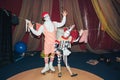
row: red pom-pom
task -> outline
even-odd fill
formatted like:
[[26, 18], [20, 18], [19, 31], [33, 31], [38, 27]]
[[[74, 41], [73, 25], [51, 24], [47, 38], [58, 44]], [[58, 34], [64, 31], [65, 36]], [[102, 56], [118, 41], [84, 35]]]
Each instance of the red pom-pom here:
[[75, 40], [79, 37], [79, 32], [76, 30], [72, 30], [71, 33], [72, 39]]
[[66, 27], [64, 28], [64, 32], [69, 29]]

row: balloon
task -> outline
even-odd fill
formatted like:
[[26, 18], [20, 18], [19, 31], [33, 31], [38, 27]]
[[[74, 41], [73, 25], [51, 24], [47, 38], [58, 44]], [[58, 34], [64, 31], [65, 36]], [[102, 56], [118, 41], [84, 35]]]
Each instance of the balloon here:
[[27, 49], [27, 45], [23, 42], [19, 41], [21, 42], [17, 42], [14, 47], [15, 52], [20, 53], [24, 53]]

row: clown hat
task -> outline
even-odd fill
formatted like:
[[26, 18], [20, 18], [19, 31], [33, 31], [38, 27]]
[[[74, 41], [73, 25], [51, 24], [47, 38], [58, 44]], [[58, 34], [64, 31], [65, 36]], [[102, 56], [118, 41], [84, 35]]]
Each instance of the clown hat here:
[[64, 32], [68, 30], [68, 28], [66, 27], [62, 29], [64, 29]]
[[69, 28], [67, 27], [64, 28], [64, 32], [67, 31], [71, 32], [74, 28], [76, 26], [74, 25], [70, 26]]
[[47, 16], [48, 12], [43, 12], [42, 14], [42, 18], [46, 17], [45, 16], [46, 14]]

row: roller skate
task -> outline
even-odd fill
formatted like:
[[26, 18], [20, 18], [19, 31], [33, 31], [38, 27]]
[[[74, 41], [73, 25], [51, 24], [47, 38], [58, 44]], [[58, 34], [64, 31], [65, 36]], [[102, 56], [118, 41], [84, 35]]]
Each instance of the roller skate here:
[[49, 69], [52, 71], [50, 72], [55, 72], [55, 68], [53, 66], [53, 62], [50, 62], [49, 65]]
[[62, 73], [60, 71], [58, 74], [58, 77], [62, 77]]
[[45, 73], [49, 71], [49, 67], [48, 64], [45, 64], [45, 66], [41, 72], [41, 73], [45, 75]]
[[78, 75], [78, 74], [73, 73], [71, 76], [72, 77], [74, 77]]

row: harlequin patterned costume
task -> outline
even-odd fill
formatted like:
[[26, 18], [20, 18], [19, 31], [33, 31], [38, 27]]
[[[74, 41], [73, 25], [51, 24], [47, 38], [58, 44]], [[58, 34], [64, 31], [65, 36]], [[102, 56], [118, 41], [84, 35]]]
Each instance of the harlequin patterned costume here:
[[[79, 36], [78, 39], [74, 40], [73, 39], [71, 35], [70, 37], [70, 33], [72, 29], [73, 29], [75, 25], [71, 25], [73, 26], [69, 28], [71, 29], [66, 30], [63, 35], [64, 36], [61, 36], [57, 41], [56, 39], [56, 43], [60, 46], [56, 47], [57, 49], [56, 48], [56, 53], [58, 57], [58, 69], [59, 71], [58, 76], [61, 77], [62, 75], [61, 66], [60, 61], [61, 63], [61, 56], [64, 56], [62, 57], [66, 67], [69, 72], [72, 78], [73, 77], [78, 75], [76, 74], [75, 74], [72, 72], [68, 63], [68, 57], [71, 53], [72, 52], [68, 49], [71, 48], [71, 42], [72, 44], [75, 40], [75, 42], [79, 40]], [[64, 55], [61, 54], [62, 52], [63, 54]]]

